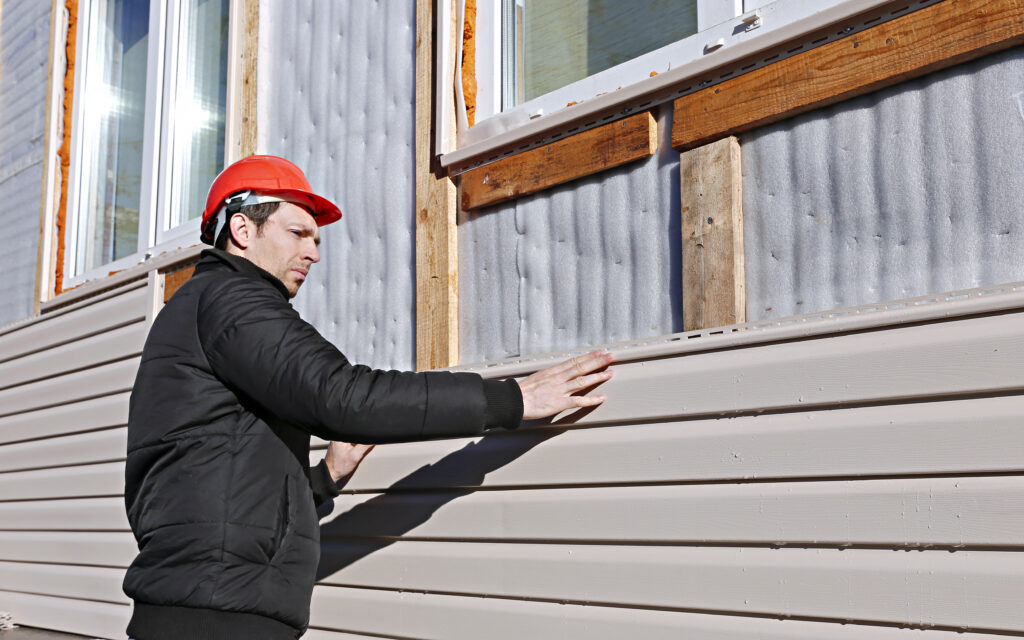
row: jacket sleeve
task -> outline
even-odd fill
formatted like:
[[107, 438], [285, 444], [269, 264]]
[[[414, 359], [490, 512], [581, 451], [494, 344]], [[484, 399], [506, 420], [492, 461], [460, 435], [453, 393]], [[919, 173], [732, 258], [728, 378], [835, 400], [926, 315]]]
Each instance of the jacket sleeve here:
[[233, 278], [204, 292], [197, 320], [199, 339], [214, 374], [235, 392], [278, 419], [324, 439], [363, 443], [383, 443], [480, 434], [487, 427], [516, 428], [522, 418], [522, 396], [515, 381], [486, 381], [474, 373], [384, 371], [350, 363], [343, 354], [300, 317], [275, 289], [256, 279]]

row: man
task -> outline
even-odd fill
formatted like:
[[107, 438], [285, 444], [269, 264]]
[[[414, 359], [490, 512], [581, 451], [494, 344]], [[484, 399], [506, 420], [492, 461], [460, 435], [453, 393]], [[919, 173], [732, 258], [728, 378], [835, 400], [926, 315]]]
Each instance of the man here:
[[[282, 158], [253, 155], [226, 168], [212, 184], [202, 222], [202, 239], [217, 248], [204, 251], [193, 276], [160, 312], [148, 336], [130, 402], [125, 498], [129, 520], [140, 550], [126, 574], [123, 589], [136, 603], [127, 633], [137, 640], [273, 639], [298, 637], [305, 631], [320, 546], [316, 504], [330, 498], [374, 443], [475, 435], [493, 427], [516, 428], [522, 419], [544, 418], [568, 409], [599, 404], [604, 397], [572, 395], [608, 379], [611, 355], [599, 352], [577, 358], [519, 381], [486, 381], [473, 373], [381, 371], [350, 363], [288, 304], [318, 260], [319, 226], [341, 219], [337, 206], [314, 193], [300, 169]], [[332, 441], [324, 463], [308, 468], [310, 435]]]

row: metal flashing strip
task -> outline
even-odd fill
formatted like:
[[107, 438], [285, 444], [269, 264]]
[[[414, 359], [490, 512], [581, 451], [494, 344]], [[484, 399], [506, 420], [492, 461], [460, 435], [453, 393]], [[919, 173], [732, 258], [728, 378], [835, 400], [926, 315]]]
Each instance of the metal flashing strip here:
[[1013, 283], [890, 301], [776, 319], [666, 335], [653, 338], [591, 346], [584, 348], [457, 366], [445, 370], [477, 372], [487, 378], [497, 378], [526, 375], [569, 358], [599, 349], [613, 352], [619, 362], [677, 356], [713, 350], [753, 346], [788, 340], [814, 338], [854, 331], [871, 330], [922, 322], [934, 322], [981, 314], [994, 313], [1024, 309], [1024, 281]]
[[[859, 32], [884, 22], [946, 0], [919, 0], [899, 2], [888, 0], [852, 0], [816, 13], [732, 46], [715, 49], [715, 55], [702, 57], [658, 75], [508, 129], [491, 137], [442, 155], [439, 162], [452, 176], [555, 141], [704, 89], [748, 72]], [[734, 20], [743, 26], [743, 15]]]

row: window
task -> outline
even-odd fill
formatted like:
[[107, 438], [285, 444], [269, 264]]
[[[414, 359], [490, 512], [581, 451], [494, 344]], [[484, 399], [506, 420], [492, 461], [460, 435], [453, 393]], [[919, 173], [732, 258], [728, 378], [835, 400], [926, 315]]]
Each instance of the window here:
[[[636, 0], [628, 3], [614, 0], [477, 0], [474, 36], [476, 95], [469, 97], [475, 108], [475, 124], [449, 122], [450, 117], [438, 109], [437, 149], [442, 165], [457, 172], [578, 130], [593, 114], [625, 113], [671, 99], [675, 89], [702, 87], [710, 76], [699, 76], [880, 7], [892, 0]], [[443, 47], [438, 58], [439, 90], [455, 85], [451, 73], [461, 73]], [[443, 1], [440, 5], [438, 29], [443, 38], [453, 38], [450, 25], [457, 22], [465, 0], [457, 0], [455, 21]]]
[[195, 237], [208, 186], [225, 164], [229, 12], [229, 0], [84, 0], [80, 6], [72, 140], [71, 168], [67, 214], [65, 282], [75, 282], [137, 263], [153, 247], [188, 236]]

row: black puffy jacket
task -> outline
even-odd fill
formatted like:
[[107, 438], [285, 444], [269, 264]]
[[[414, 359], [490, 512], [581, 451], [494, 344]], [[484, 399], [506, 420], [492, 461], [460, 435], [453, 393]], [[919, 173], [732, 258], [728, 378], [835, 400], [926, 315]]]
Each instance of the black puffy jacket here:
[[308, 468], [310, 434], [329, 440], [378, 443], [478, 434], [490, 426], [517, 427], [522, 414], [522, 400], [516, 383], [486, 381], [470, 373], [380, 371], [352, 364], [291, 308], [283, 283], [247, 260], [218, 250], [205, 251], [193, 275], [160, 312], [148, 336], [130, 402], [125, 498], [128, 517], [140, 551], [125, 575], [124, 592], [136, 602], [127, 634], [140, 640], [245, 638], [256, 639], [298, 638], [305, 630], [319, 552], [319, 530], [314, 494], [320, 499], [337, 493], [323, 465]]

